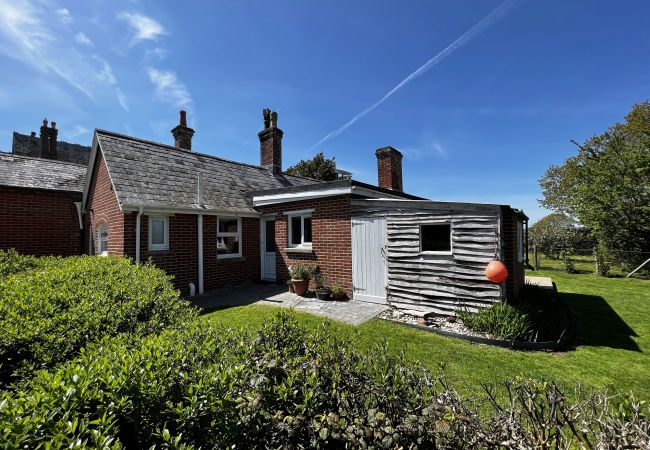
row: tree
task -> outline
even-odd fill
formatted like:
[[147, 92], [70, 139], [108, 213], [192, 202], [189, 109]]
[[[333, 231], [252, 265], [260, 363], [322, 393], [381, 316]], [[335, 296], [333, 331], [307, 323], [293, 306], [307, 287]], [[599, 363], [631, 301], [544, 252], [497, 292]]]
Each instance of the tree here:
[[567, 159], [563, 165], [550, 167], [540, 181], [544, 197], [540, 204], [550, 209], [567, 214], [589, 228], [599, 243], [599, 249], [605, 249], [613, 261], [633, 265], [647, 257], [642, 252], [650, 250], [650, 100], [633, 106], [624, 123], [616, 123], [603, 133], [592, 137], [578, 147], [578, 154]]
[[324, 181], [332, 181], [337, 179], [335, 158], [333, 157], [329, 159], [325, 157], [323, 152], [320, 152], [311, 159], [307, 160], [302, 160], [295, 165], [288, 168], [286, 172], [290, 174], [312, 178]]
[[579, 232], [575, 221], [565, 214], [560, 212], [555, 212], [544, 217], [529, 228], [529, 241], [531, 245], [535, 245], [539, 251], [550, 257], [557, 259], [562, 252], [575, 249], [579, 239]]

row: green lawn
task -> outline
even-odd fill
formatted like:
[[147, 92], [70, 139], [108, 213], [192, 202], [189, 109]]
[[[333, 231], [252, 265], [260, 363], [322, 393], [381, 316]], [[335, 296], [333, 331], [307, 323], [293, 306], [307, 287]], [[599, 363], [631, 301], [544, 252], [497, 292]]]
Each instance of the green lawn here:
[[[577, 321], [578, 342], [575, 350], [562, 353], [519, 352], [470, 343], [379, 320], [373, 320], [357, 327], [337, 323], [333, 325], [343, 334], [355, 337], [363, 347], [386, 340], [390, 351], [404, 351], [410, 358], [417, 359], [434, 371], [444, 366], [445, 372], [461, 392], [473, 392], [483, 383], [498, 383], [513, 376], [540, 377], [573, 387], [576, 383], [614, 392], [631, 391], [641, 398], [650, 399], [650, 281], [620, 278], [600, 278], [587, 274], [571, 275], [554, 270], [543, 270], [533, 274], [553, 277], [563, 297], [574, 311]], [[216, 311], [205, 316], [208, 320], [234, 327], [257, 328], [277, 311], [275, 307], [245, 306]], [[296, 314], [307, 326], [315, 327], [324, 320], [307, 314]]]

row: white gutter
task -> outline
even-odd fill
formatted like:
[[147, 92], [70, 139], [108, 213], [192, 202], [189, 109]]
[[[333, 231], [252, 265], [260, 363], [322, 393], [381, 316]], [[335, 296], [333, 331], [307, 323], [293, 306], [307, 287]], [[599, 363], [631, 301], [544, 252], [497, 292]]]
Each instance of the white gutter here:
[[135, 259], [136, 257], [136, 263], [140, 263], [140, 259], [141, 237], [141, 217], [143, 213], [144, 208], [141, 206], [137, 215], [136, 220], [136, 254]]
[[254, 207], [303, 200], [330, 197], [342, 195], [357, 194], [371, 198], [382, 199], [400, 199], [400, 196], [387, 193], [379, 192], [359, 186], [348, 186], [344, 187], [287, 193], [282, 193], [254, 196], [252, 200]]
[[197, 217], [198, 248], [198, 288], [199, 294], [204, 294], [204, 278], [203, 255], [203, 215], [199, 214]]
[[75, 205], [77, 210], [78, 215], [79, 225], [80, 230], [83, 230], [82, 208], [82, 202], [74, 202]]

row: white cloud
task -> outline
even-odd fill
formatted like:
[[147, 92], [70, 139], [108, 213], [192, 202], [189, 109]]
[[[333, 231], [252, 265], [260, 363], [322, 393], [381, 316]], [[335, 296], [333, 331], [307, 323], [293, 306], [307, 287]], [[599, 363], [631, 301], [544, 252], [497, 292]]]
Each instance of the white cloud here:
[[141, 14], [124, 12], [116, 16], [120, 19], [125, 21], [130, 27], [133, 34], [133, 43], [143, 40], [155, 40], [162, 35], [168, 34], [160, 23], [150, 17]]
[[85, 34], [82, 32], [78, 32], [75, 36], [75, 41], [80, 44], [85, 46], [92, 47], [94, 46], [94, 44], [90, 38]]
[[75, 124], [73, 128], [70, 130], [69, 128], [64, 134], [64, 138], [69, 139], [73, 139], [82, 135], [88, 133], [88, 129], [78, 124]]
[[117, 88], [116, 91], [118, 101], [123, 109], [127, 112], [130, 112], [129, 107], [128, 109], [127, 99], [126, 95], [122, 92], [120, 88]]
[[178, 80], [175, 73], [168, 71], [163, 71], [150, 67], [147, 71], [150, 81], [154, 85], [156, 97], [160, 100], [176, 107], [187, 107], [191, 105], [192, 99], [190, 94], [185, 84]]
[[98, 57], [89, 58], [83, 54], [71, 43], [62, 40], [62, 34], [51, 27], [48, 18], [49, 11], [46, 6], [26, 0], [0, 0], [0, 52], [32, 66], [39, 71], [46, 73], [52, 72], [72, 86], [84, 93], [89, 98], [94, 99], [94, 94], [107, 86], [112, 86], [116, 84], [116, 80], [107, 62]]
[[69, 24], [73, 22], [73, 20], [68, 9], [66, 8], [56, 9], [55, 13], [64, 24]]
[[160, 60], [162, 60], [167, 57], [168, 52], [166, 49], [158, 47], [154, 47], [156, 48], [146, 50], [146, 55], [150, 57], [154, 57]]

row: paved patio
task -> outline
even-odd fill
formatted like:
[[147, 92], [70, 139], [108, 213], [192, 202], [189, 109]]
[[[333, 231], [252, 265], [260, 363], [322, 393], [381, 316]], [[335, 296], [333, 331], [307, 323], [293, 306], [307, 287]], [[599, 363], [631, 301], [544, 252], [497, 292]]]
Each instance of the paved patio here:
[[358, 325], [376, 316], [387, 309], [386, 305], [368, 303], [357, 300], [340, 301], [321, 301], [316, 298], [304, 298], [288, 292], [285, 286], [274, 284], [247, 284], [239, 286], [217, 290], [190, 298], [191, 303], [203, 308], [220, 308], [253, 304], [271, 305], [289, 308], [354, 325]]

